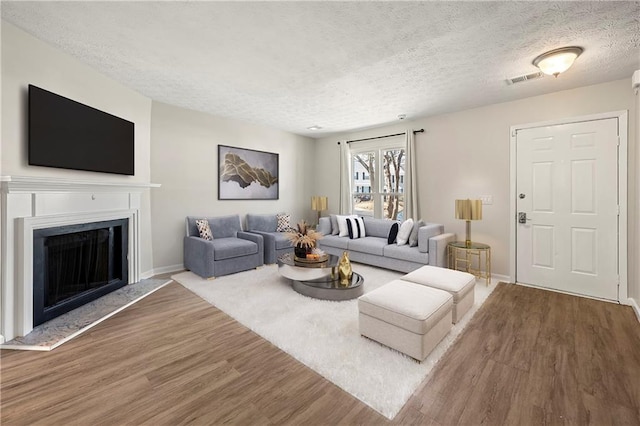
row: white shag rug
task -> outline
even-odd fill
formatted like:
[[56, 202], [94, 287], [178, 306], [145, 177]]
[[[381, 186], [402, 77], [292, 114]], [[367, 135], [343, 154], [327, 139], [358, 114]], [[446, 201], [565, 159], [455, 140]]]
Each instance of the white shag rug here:
[[[291, 281], [280, 276], [276, 265], [268, 265], [259, 269], [247, 271], [210, 280], [203, 279], [191, 272], [185, 272], [172, 276], [174, 280], [226, 313], [244, 325], [391, 420], [399, 411], [453, 342], [494, 288], [496, 284], [486, 287], [484, 280], [478, 280], [475, 290], [475, 304], [459, 323], [454, 325], [451, 331], [422, 363], [385, 346], [363, 337], [359, 334], [357, 299], [346, 301], [327, 301], [310, 298], [296, 293], [291, 287]], [[364, 277], [364, 292], [371, 291], [405, 274], [355, 263], [353, 269]]]

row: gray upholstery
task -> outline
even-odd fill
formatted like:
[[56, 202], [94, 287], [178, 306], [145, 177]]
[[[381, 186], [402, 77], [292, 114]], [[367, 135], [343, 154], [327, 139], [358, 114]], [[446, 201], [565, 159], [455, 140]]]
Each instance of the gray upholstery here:
[[319, 242], [319, 247], [329, 254], [341, 255], [343, 251], [348, 250], [352, 261], [404, 272], [410, 272], [424, 265], [447, 267], [446, 249], [449, 242], [455, 241], [455, 234], [449, 233], [444, 233], [444, 225], [428, 223], [418, 229], [418, 246], [411, 247], [407, 245], [387, 244], [388, 234], [394, 221], [364, 217], [366, 237], [351, 240], [347, 237], [339, 237], [335, 235], [326, 235], [332, 231], [329, 217], [322, 217], [317, 230], [325, 235]]
[[293, 247], [289, 240], [286, 238], [285, 233], [276, 231], [277, 227], [277, 219], [276, 214], [246, 214], [247, 231], [262, 236], [264, 240], [264, 264], [272, 264], [276, 262], [278, 257], [285, 253], [293, 251]]
[[[186, 227], [186, 235], [184, 239], [184, 267], [204, 278], [220, 276], [255, 268], [264, 264], [264, 245], [262, 236], [242, 231], [240, 219], [238, 215], [214, 217], [188, 216], [185, 221]], [[209, 223], [214, 239], [212, 242], [200, 238], [194, 221], [198, 219], [206, 219]]]
[[377, 219], [369, 217], [364, 217], [365, 229], [367, 236], [378, 237], [387, 239], [391, 228], [394, 223], [398, 221]]

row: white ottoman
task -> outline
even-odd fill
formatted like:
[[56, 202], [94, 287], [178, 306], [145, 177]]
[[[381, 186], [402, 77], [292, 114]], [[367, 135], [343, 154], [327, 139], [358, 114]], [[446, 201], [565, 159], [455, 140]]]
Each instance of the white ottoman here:
[[473, 305], [474, 301], [476, 277], [473, 275], [465, 272], [431, 266], [424, 266], [400, 278], [403, 280], [446, 291], [450, 293], [453, 297], [453, 324], [457, 323]]
[[406, 354], [420, 361], [424, 360], [427, 356], [452, 327], [452, 311], [453, 301], [452, 297], [448, 292], [400, 280], [394, 280], [375, 290], [365, 294], [358, 299], [360, 334]]

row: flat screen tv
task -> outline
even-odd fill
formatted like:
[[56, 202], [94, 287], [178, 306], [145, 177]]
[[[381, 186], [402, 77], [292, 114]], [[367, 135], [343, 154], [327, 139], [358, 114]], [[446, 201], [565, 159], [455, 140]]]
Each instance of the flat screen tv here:
[[29, 84], [28, 157], [29, 165], [130, 175], [134, 175], [134, 123]]

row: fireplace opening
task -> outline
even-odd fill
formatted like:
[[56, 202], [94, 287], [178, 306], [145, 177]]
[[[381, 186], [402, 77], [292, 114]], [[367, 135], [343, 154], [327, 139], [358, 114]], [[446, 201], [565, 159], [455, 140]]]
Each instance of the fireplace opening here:
[[115, 220], [34, 230], [33, 261], [33, 326], [41, 324], [124, 286], [128, 283], [128, 219]]

